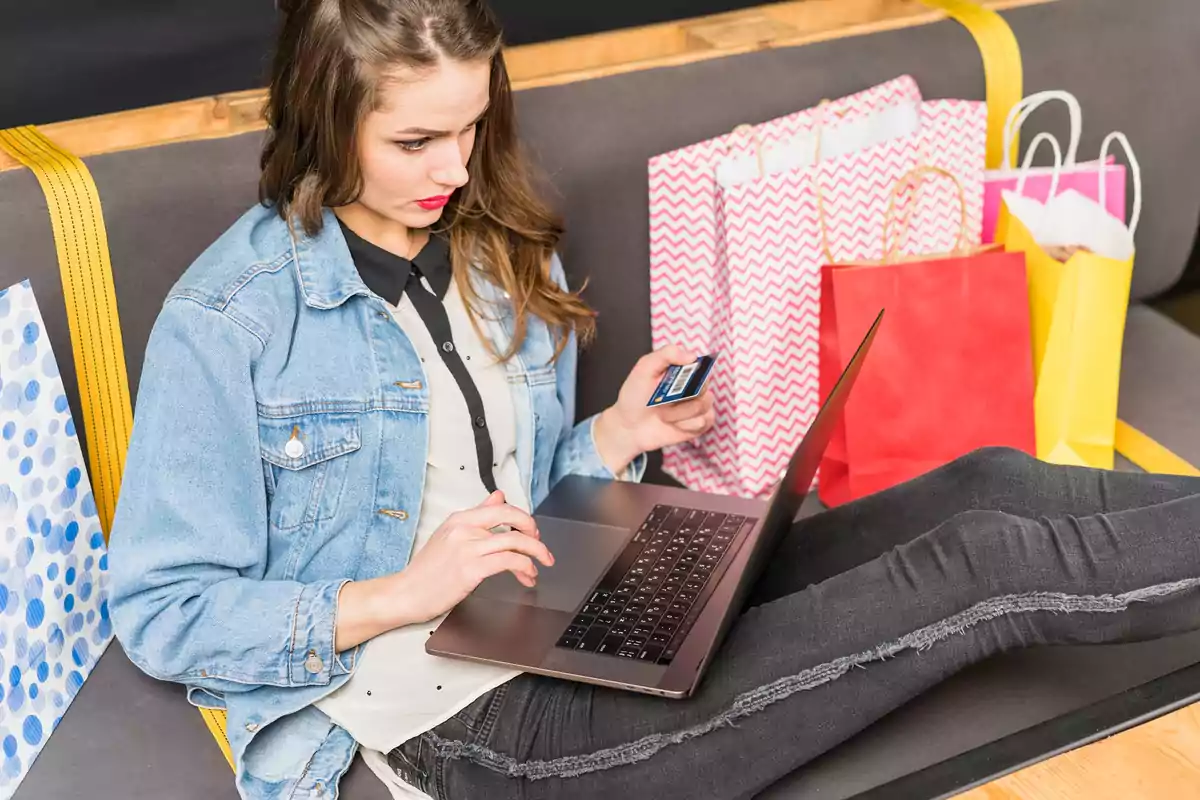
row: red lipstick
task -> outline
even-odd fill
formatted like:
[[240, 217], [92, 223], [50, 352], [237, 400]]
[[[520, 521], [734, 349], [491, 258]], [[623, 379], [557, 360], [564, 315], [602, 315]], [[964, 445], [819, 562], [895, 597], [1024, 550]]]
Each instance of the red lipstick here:
[[442, 208], [450, 201], [450, 195], [444, 195], [427, 198], [416, 201], [417, 205], [426, 210], [430, 211]]

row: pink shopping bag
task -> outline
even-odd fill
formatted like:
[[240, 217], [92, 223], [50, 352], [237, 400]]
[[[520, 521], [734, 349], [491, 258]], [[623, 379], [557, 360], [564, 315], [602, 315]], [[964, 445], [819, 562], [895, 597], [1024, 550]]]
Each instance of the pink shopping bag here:
[[1028, 96], [1010, 110], [1005, 127], [1004, 162], [999, 170], [988, 171], [984, 188], [983, 221], [983, 242], [995, 242], [996, 225], [1000, 212], [1002, 192], [1015, 190], [1023, 177], [1021, 195], [1044, 202], [1051, 196], [1052, 177], [1055, 170], [1049, 167], [1029, 167], [1014, 169], [1010, 159], [1012, 141], [1032, 112], [1048, 102], [1057, 100], [1066, 104], [1070, 117], [1071, 134], [1057, 183], [1058, 191], [1072, 189], [1093, 200], [1100, 197], [1100, 180], [1104, 179], [1106, 190], [1106, 208], [1115, 218], [1125, 221], [1126, 183], [1125, 168], [1110, 158], [1082, 163], [1076, 161], [1082, 127], [1082, 114], [1079, 102], [1071, 93], [1059, 90], [1050, 90]]

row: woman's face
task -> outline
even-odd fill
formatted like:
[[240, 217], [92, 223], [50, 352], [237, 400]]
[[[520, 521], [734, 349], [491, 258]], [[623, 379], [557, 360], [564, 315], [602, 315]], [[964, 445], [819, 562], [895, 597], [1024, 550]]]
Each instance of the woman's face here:
[[426, 228], [438, 220], [452, 193], [468, 182], [467, 164], [475, 142], [477, 125], [489, 104], [490, 65], [488, 61], [458, 62], [443, 58], [436, 67], [420, 71], [404, 68], [393, 73], [394, 78], [383, 85], [378, 109], [369, 113], [360, 127], [358, 146], [364, 190], [357, 203], [383, 223], [396, 222], [410, 229]]

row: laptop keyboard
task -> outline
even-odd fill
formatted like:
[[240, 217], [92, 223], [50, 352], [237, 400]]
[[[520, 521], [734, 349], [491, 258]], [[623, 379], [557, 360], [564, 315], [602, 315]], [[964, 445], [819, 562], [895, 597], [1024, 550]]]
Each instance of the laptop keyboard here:
[[670, 664], [735, 551], [734, 544], [742, 527], [757, 521], [740, 516], [662, 505], [655, 507], [581, 608], [556, 645], [560, 647], [661, 664]]

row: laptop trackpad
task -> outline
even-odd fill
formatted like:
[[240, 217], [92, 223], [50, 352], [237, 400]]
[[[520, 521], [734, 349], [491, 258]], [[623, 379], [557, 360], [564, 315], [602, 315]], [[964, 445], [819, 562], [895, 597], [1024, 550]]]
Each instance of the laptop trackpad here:
[[555, 565], [549, 568], [538, 563], [539, 576], [537, 588], [529, 589], [520, 584], [511, 573], [505, 572], [485, 580], [474, 592], [474, 596], [570, 612], [575, 611], [595, 584], [620, 553], [632, 534], [627, 529], [555, 518], [538, 517], [537, 521], [542, 540], [555, 558]]

